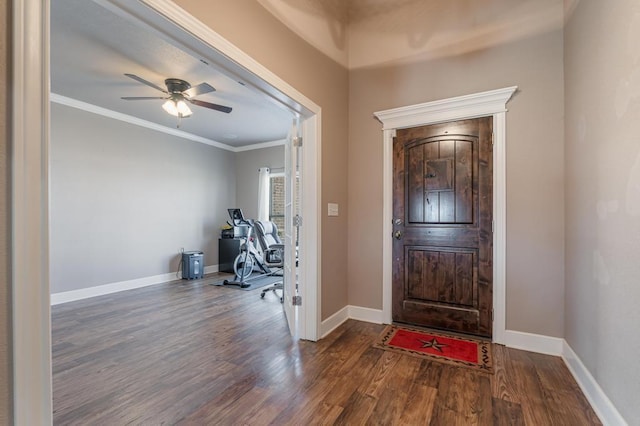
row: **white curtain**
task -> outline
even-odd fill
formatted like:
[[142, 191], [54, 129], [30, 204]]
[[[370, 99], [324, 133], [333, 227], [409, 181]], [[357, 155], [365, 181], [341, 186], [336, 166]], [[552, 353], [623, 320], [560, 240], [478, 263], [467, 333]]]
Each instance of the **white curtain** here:
[[258, 209], [257, 220], [262, 221], [269, 221], [270, 190], [270, 170], [267, 166], [259, 169], [258, 188]]

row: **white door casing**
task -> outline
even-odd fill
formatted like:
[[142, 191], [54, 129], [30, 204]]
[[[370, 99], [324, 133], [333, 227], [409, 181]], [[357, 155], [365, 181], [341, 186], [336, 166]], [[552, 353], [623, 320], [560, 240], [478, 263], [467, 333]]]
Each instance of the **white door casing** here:
[[493, 306], [494, 310], [493, 333], [493, 342], [503, 344], [506, 326], [506, 149], [506, 104], [517, 89], [516, 86], [382, 111], [373, 113], [383, 125], [383, 219], [382, 223], [383, 245], [383, 275], [382, 280], [383, 298], [383, 322], [392, 323], [392, 216], [393, 190], [392, 186], [393, 168], [392, 159], [393, 139], [397, 129], [406, 128], [480, 117], [493, 116], [493, 159], [494, 163], [493, 180], [493, 216], [494, 222], [493, 245]]
[[297, 120], [294, 120], [288, 135], [285, 146], [285, 219], [284, 240], [285, 250], [284, 254], [283, 287], [283, 307], [290, 331], [293, 336], [297, 337], [299, 332], [298, 327], [299, 323], [297, 318], [298, 310], [293, 303], [293, 297], [297, 295], [296, 287], [297, 277], [296, 254], [295, 217], [298, 213], [298, 194], [295, 193], [297, 187], [296, 182], [296, 177], [298, 169], [298, 150], [297, 146], [299, 138]]

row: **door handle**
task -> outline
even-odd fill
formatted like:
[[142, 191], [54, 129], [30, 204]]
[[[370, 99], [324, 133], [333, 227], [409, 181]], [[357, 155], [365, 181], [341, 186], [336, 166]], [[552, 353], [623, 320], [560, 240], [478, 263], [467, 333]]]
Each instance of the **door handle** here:
[[393, 235], [395, 239], [400, 240], [402, 237], [402, 232], [398, 230], [399, 231], [395, 231], [394, 235]]

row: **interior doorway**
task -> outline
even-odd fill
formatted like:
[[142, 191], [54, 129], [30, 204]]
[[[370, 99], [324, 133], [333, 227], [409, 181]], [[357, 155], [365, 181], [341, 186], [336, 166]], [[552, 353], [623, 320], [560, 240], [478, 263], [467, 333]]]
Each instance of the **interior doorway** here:
[[[13, 63], [14, 95], [12, 125], [13, 152], [12, 202], [13, 260], [12, 264], [13, 304], [14, 416], [16, 423], [47, 424], [51, 422], [50, 307], [49, 292], [48, 209], [49, 79], [49, 4], [38, 0], [26, 0], [14, 3]], [[319, 210], [320, 182], [317, 178], [320, 170], [320, 107], [231, 44], [169, 1], [157, 0], [146, 4], [115, 0], [100, 1], [121, 12], [134, 16], [146, 25], [162, 29], [168, 36], [195, 49], [227, 72], [252, 85], [278, 104], [286, 106], [300, 118], [300, 135], [305, 139], [305, 149], [301, 154], [305, 166], [302, 192], [314, 195], [303, 198], [301, 209], [304, 214], [304, 226], [301, 230], [300, 254], [309, 260], [303, 263], [299, 271], [299, 290], [303, 303], [298, 315], [298, 334], [302, 339], [317, 340], [319, 333], [319, 279], [320, 231]], [[285, 300], [290, 306], [293, 310], [293, 300]]]

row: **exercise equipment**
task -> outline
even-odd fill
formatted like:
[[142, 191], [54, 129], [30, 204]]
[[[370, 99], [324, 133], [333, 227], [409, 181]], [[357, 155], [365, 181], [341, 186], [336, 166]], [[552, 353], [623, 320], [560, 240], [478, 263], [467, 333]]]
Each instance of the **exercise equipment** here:
[[[260, 252], [253, 243], [254, 235], [254, 221], [245, 219], [240, 208], [228, 209], [231, 220], [230, 226], [247, 226], [249, 230], [240, 247], [240, 252], [236, 257], [233, 264], [233, 268], [235, 276], [233, 280], [224, 280], [223, 285], [234, 285], [242, 288], [246, 288], [250, 286], [250, 281], [267, 276], [273, 276], [282, 269], [272, 270], [265, 262]], [[257, 269], [257, 273], [253, 275], [254, 269]]]

